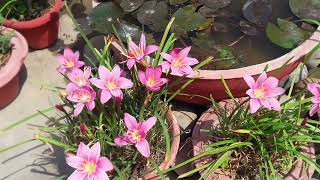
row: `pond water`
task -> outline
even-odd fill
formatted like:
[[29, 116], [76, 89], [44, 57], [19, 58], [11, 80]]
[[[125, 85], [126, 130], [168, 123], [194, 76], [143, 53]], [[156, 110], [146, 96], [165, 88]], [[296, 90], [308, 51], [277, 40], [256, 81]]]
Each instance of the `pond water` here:
[[[215, 18], [213, 24], [213, 29], [221, 23], [224, 27], [227, 23], [227, 28], [232, 29], [225, 32], [216, 32], [210, 28], [210, 37], [205, 37], [211, 40], [217, 48], [212, 49], [202, 48], [195, 46], [193, 46], [191, 54], [200, 60], [205, 58], [210, 55], [214, 55], [215, 59], [220, 59], [203, 67], [202, 69], [227, 69], [236, 68], [258, 64], [266, 62], [274, 59], [285, 54], [291, 50], [280, 47], [271, 42], [266, 35], [266, 25], [260, 26], [254, 26], [256, 30], [256, 35], [246, 35], [240, 30], [239, 25], [240, 21], [247, 22], [243, 16], [242, 7], [247, 0], [235, 0], [228, 6], [222, 10], [231, 13], [232, 12], [231, 18], [219, 17]], [[269, 21], [276, 24], [278, 18], [280, 18], [292, 21], [299, 20], [291, 13], [288, 0], [272, 0], [272, 16]], [[297, 24], [301, 25], [301, 21]], [[223, 53], [221, 58], [221, 52]]]

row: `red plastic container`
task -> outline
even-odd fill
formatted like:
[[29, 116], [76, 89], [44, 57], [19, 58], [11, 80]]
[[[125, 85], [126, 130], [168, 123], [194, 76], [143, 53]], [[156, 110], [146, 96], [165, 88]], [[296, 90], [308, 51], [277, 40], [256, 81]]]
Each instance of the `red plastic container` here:
[[[290, 52], [280, 57], [265, 63], [235, 69], [225, 70], [201, 70], [197, 71], [198, 80], [196, 78], [190, 85], [186, 87], [182, 93], [184, 95], [178, 95], [175, 99], [183, 102], [199, 104], [206, 105], [211, 102], [207, 99], [200, 97], [201, 96], [208, 98], [211, 96], [217, 101], [230, 98], [227, 94], [221, 79], [222, 76], [225, 80], [232, 93], [236, 97], [241, 97], [246, 96], [246, 91], [248, 87], [242, 77], [247, 74], [253, 76], [256, 78], [262, 73], [264, 69], [268, 66], [267, 73], [269, 76], [271, 75], [278, 78], [278, 79], [282, 79], [290, 74], [298, 65], [311, 50], [319, 43], [320, 39], [320, 28], [306, 41], [298, 47], [294, 49]], [[179, 77], [176, 76], [169, 76], [169, 80], [173, 81]], [[181, 85], [172, 89], [171, 91], [180, 88]]]
[[4, 26], [14, 29], [20, 32], [26, 39], [28, 43], [29, 47], [30, 47], [34, 49], [41, 49], [46, 48], [50, 46], [55, 43], [58, 37], [59, 25], [59, 12], [61, 8], [62, 4], [62, 0], [56, 0], [56, 3], [50, 12], [38, 18], [28, 21], [15, 21], [5, 20], [4, 22]]
[[[16, 32], [15, 31], [15, 35], [16, 36], [11, 39], [12, 46], [13, 45], [12, 51], [10, 57], [8, 61], [0, 70], [0, 109], [4, 107], [10, 103], [16, 98], [19, 93], [20, 89], [19, 74], [19, 72], [28, 53], [28, 45], [25, 39], [20, 33]], [[12, 29], [6, 28], [5, 31], [12, 31]]]

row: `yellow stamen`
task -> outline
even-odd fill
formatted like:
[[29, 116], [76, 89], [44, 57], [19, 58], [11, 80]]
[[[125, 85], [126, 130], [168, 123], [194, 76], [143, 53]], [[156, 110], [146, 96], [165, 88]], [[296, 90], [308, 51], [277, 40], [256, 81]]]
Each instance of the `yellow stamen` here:
[[134, 140], [139, 141], [141, 140], [141, 136], [139, 134], [137, 130], [132, 130], [129, 135], [129, 139], [130, 138]]
[[182, 61], [180, 58], [175, 58], [173, 61], [172, 65], [173, 67], [177, 67], [178, 68], [183, 66]]
[[83, 170], [87, 172], [88, 174], [89, 175], [90, 175], [95, 172], [96, 168], [96, 164], [92, 161], [88, 162], [90, 161], [86, 161], [83, 165]]
[[256, 89], [255, 89], [254, 93], [256, 97], [256, 98], [261, 99], [265, 98], [264, 93], [265, 95], [265, 92], [263, 88], [258, 88]]
[[113, 90], [113, 89], [117, 88], [117, 84], [113, 81], [109, 82], [107, 82], [106, 86], [109, 90]]
[[65, 65], [67, 68], [71, 68], [74, 67], [74, 63], [71, 59], [67, 59], [67, 61]]
[[149, 86], [152, 86], [157, 83], [155, 82], [154, 78], [148, 78], [146, 83], [148, 87]]

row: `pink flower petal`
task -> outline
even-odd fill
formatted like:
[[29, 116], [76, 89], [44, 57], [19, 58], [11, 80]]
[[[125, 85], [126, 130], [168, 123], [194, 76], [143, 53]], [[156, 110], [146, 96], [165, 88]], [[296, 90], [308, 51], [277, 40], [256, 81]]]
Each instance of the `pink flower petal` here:
[[146, 85], [146, 77], [144, 72], [139, 70], [138, 75], [138, 77], [140, 81], [143, 85]]
[[267, 79], [267, 75], [266, 72], [262, 72], [264, 73], [261, 73], [257, 80], [255, 84], [255, 87], [259, 87], [262, 86], [263, 82]]
[[81, 169], [83, 167], [83, 163], [86, 161], [82, 158], [77, 156], [69, 155], [71, 156], [66, 157], [66, 163], [73, 168], [77, 169]]
[[95, 103], [96, 102], [92, 101], [88, 103], [86, 103], [87, 110], [88, 109], [90, 111], [92, 111], [95, 107]]
[[179, 67], [179, 72], [183, 75], [188, 75], [193, 74], [193, 71], [191, 67], [189, 66], [184, 66], [180, 68]]
[[148, 55], [154, 52], [158, 51], [159, 47], [155, 45], [150, 45], [148, 46], [147, 46], [144, 52], [145, 55]]
[[74, 115], [76, 117], [80, 114], [83, 109], [85, 105], [84, 103], [79, 103], [75, 106]]
[[185, 59], [188, 55], [191, 49], [191, 46], [185, 48], [180, 51], [179, 56], [181, 59]]
[[106, 81], [99, 79], [95, 78], [91, 78], [90, 81], [91, 83], [100, 89], [107, 89], [106, 85]]
[[273, 97], [281, 95], [285, 92], [285, 89], [280, 87], [276, 87], [268, 91], [266, 91], [266, 95], [269, 97]]
[[72, 58], [72, 60], [74, 56], [74, 52], [69, 48], [67, 47], [65, 48], [64, 49], [64, 55], [65, 57]]
[[249, 87], [252, 89], [255, 87], [255, 81], [253, 77], [248, 75], [245, 75], [243, 78]]
[[174, 59], [174, 57], [169, 54], [162, 52], [159, 54], [166, 60], [170, 63], [172, 63], [172, 62]]
[[182, 48], [174, 48], [170, 53], [170, 55], [176, 58], [176, 56], [177, 58], [180, 52], [181, 52]]
[[128, 45], [129, 51], [138, 52], [139, 48], [132, 40], [129, 40]]
[[133, 86], [133, 85], [132, 81], [126, 78], [120, 77], [118, 81], [119, 84], [118, 84], [121, 89], [126, 89], [134, 87]]
[[89, 78], [91, 74], [91, 67], [86, 66], [84, 69], [84, 76], [86, 79], [90, 79]]
[[[73, 56], [74, 60], [78, 61], [79, 59], [79, 54], [80, 56], [79, 51], [77, 51], [73, 53]], [[80, 61], [78, 62], [82, 62], [83, 63], [84, 62]], [[81, 64], [82, 63], [79, 64], [80, 66]]]
[[314, 96], [314, 98], [313, 96], [311, 100], [312, 102], [312, 103], [316, 104], [320, 104], [320, 97]]
[[73, 83], [68, 83], [70, 84], [67, 84], [66, 88], [66, 92], [69, 94], [79, 90], [80, 89], [77, 85]]
[[89, 157], [88, 157], [90, 161], [94, 161], [92, 162], [97, 163], [99, 159], [100, 155], [101, 147], [99, 142], [96, 143], [91, 147]]
[[320, 96], [320, 85], [316, 83], [308, 83], [307, 87], [310, 92], [314, 95], [316, 96]]
[[59, 66], [56, 70], [61, 73], [64, 74], [66, 73], [66, 69], [65, 66], [61, 65], [63, 66]]
[[152, 117], [146, 120], [147, 121], [142, 122], [142, 126], [140, 127], [144, 130], [143, 131], [147, 133], [156, 123], [157, 119], [156, 117]]
[[76, 68], [72, 70], [71, 73], [70, 72], [67, 76], [69, 79], [71, 81], [76, 84], [77, 84], [76, 78], [77, 79], [78, 77], [82, 77], [83, 75], [83, 74], [82, 70]]
[[90, 148], [86, 145], [84, 143], [80, 142], [79, 147], [78, 145], [77, 156], [82, 158], [84, 159], [88, 159], [88, 156], [90, 152]]
[[252, 98], [256, 98], [254, 93], [253, 89], [248, 89], [246, 92], [246, 94], [250, 96]]
[[110, 90], [111, 95], [115, 97], [120, 97], [122, 93], [123, 92], [119, 89], [113, 89], [115, 90]]
[[124, 113], [124, 120], [125, 124], [128, 129], [129, 130], [136, 129], [138, 126], [138, 124], [135, 118], [129, 114], [128, 113]]
[[280, 104], [278, 100], [275, 98], [269, 98], [268, 101], [270, 105], [274, 110], [279, 111], [281, 110]]
[[102, 89], [101, 94], [100, 100], [102, 104], [104, 104], [110, 100], [112, 96], [110, 92], [108, 91], [110, 90], [103, 90]]
[[192, 65], [198, 64], [200, 62], [195, 58], [186, 57], [185, 60], [187, 63], [187, 64], [191, 66]]
[[142, 155], [143, 156], [147, 158], [150, 156], [150, 147], [148, 141], [145, 139], [143, 139], [141, 140], [135, 144], [135, 145], [137, 149]]
[[68, 179], [66, 180], [88, 180], [88, 177], [86, 173], [82, 171], [76, 170], [68, 177]]
[[121, 68], [117, 65], [115, 65], [112, 70], [111, 72], [112, 76], [116, 77], [120, 77], [121, 75]]
[[162, 72], [167, 73], [169, 72], [171, 65], [169, 62], [165, 61], [163, 61], [160, 66], [162, 67]]
[[109, 180], [109, 178], [107, 174], [105, 174], [107, 173], [101, 170], [102, 169], [97, 169], [94, 174], [94, 180]]
[[279, 80], [274, 77], [269, 77], [263, 82], [263, 86], [269, 88], [276, 88], [278, 86]]
[[135, 59], [129, 59], [127, 62], [127, 66], [129, 70], [131, 70], [135, 63]]
[[320, 112], [320, 108], [319, 104], [313, 104], [309, 112], [309, 115], [312, 116], [318, 112], [319, 110]]
[[98, 74], [99, 72], [100, 79], [106, 81], [108, 78], [109, 77], [111, 76], [111, 72], [104, 66], [100, 65], [98, 69]]
[[118, 146], [122, 147], [123, 146], [130, 144], [126, 139], [124, 136], [118, 136], [120, 137], [116, 137], [114, 140], [114, 143]]
[[268, 99], [259, 99], [260, 102], [262, 106], [263, 106], [269, 110], [273, 109], [272, 108], [271, 104], [269, 103]]
[[58, 61], [61, 65], [65, 64], [66, 60], [66, 58], [62, 55], [58, 55], [57, 57]]
[[142, 32], [140, 39], [139, 48], [144, 52], [146, 48], [146, 39], [144, 34]]
[[104, 171], [111, 171], [113, 168], [112, 162], [107, 158], [105, 157], [103, 157], [99, 159], [97, 164], [99, 169], [103, 170]]
[[250, 113], [252, 114], [256, 112], [261, 106], [260, 102], [258, 101], [260, 100], [254, 99], [250, 99]]

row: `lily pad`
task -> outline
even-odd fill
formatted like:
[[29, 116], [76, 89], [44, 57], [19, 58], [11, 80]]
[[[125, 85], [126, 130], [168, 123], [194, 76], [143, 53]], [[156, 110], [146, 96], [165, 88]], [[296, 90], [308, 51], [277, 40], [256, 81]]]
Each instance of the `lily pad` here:
[[149, 26], [153, 31], [160, 32], [164, 31], [165, 28], [168, 22], [168, 17], [167, 19], [168, 13], [168, 6], [166, 2], [164, 1], [162, 1], [158, 2], [154, 0], [155, 1], [149, 1], [144, 3], [142, 7], [138, 10], [137, 17], [138, 21], [142, 24]]
[[262, 26], [268, 23], [269, 20], [272, 15], [272, 4], [270, 0], [248, 0], [244, 5], [242, 9], [243, 14], [246, 19], [251, 22], [258, 25], [262, 25]]
[[182, 4], [188, 1], [189, 0], [169, 0], [170, 5], [177, 5]]
[[214, 47], [215, 45], [214, 37], [211, 34], [210, 28], [209, 30], [206, 30], [201, 32], [197, 32], [196, 34], [196, 38], [191, 38], [193, 44], [201, 48], [209, 49]]
[[290, 0], [289, 3], [291, 10], [295, 15], [302, 19], [314, 19], [320, 21], [320, 0]]
[[277, 22], [278, 26], [272, 23], [268, 23], [266, 31], [268, 38], [275, 44], [279, 46], [284, 48], [291, 49], [296, 47], [303, 42], [308, 38], [308, 33], [299, 28], [297, 25], [292, 22], [282, 19], [278, 18]]
[[121, 19], [124, 15], [122, 9], [112, 2], [105, 2], [107, 3], [103, 3], [94, 8], [89, 15], [88, 20], [89, 18], [89, 23], [93, 29], [94, 29], [102, 33], [108, 34], [113, 32], [112, 24], [116, 26], [118, 23], [117, 19]]
[[186, 34], [186, 32], [192, 31], [200, 29], [204, 29], [202, 27], [208, 23], [207, 19], [198, 12], [195, 12], [196, 8], [194, 6], [190, 5], [186, 6], [177, 10], [174, 14], [175, 20], [172, 27], [173, 31], [179, 36], [179, 35]]
[[144, 0], [122, 0], [120, 4], [120, 5], [123, 10], [123, 11], [127, 13], [132, 12], [138, 9], [144, 2]]
[[214, 10], [219, 10], [217, 9], [223, 8], [231, 4], [232, 0], [205, 0], [204, 2], [205, 6]]

